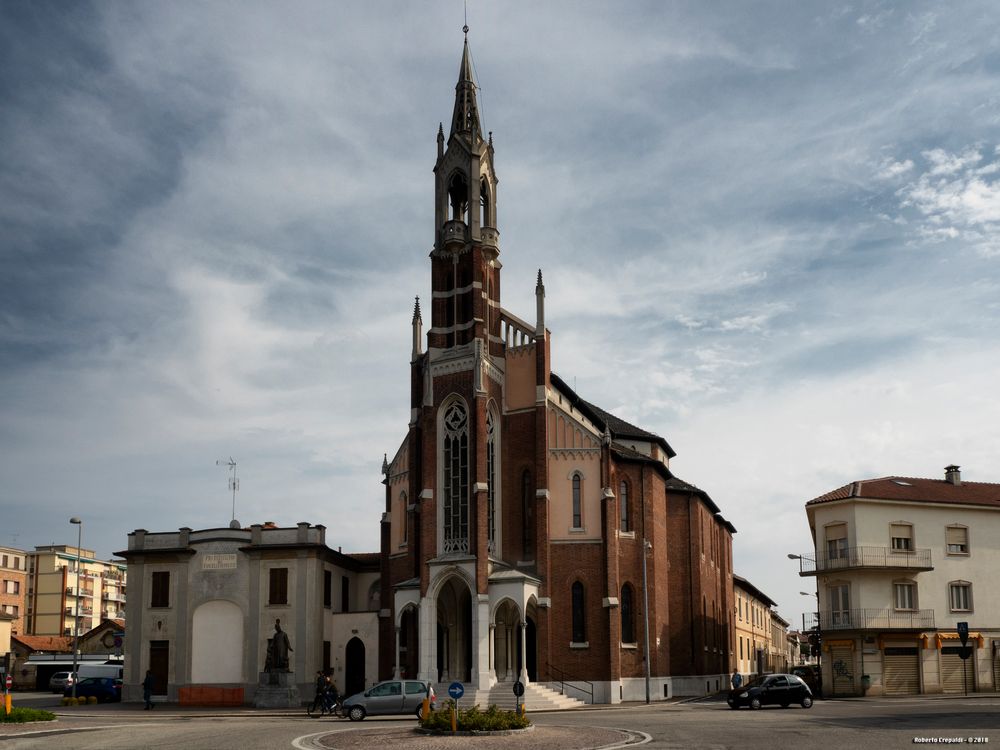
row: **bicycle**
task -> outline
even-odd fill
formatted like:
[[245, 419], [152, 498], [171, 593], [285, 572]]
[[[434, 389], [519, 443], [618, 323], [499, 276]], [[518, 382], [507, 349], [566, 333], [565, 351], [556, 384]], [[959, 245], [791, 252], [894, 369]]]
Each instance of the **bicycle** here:
[[343, 702], [339, 695], [335, 699], [328, 690], [316, 695], [312, 703], [307, 708], [307, 715], [311, 717], [318, 711], [320, 717], [325, 715], [336, 716], [343, 718]]

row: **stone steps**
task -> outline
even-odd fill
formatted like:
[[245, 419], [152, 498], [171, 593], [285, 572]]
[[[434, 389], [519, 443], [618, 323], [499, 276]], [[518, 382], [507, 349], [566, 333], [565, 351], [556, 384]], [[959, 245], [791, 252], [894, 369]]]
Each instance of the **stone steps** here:
[[[585, 702], [563, 695], [541, 683], [528, 683], [522, 701], [526, 706], [528, 711], [553, 710], [562, 710], [583, 707]], [[467, 685], [465, 694], [459, 701], [459, 707], [466, 708], [478, 704], [483, 711], [492, 704], [506, 710], [513, 710], [517, 704], [517, 699], [513, 693], [513, 682], [501, 682], [494, 685], [491, 689], [478, 691]], [[434, 684], [439, 706], [443, 706], [449, 698], [448, 691], [449, 683]]]

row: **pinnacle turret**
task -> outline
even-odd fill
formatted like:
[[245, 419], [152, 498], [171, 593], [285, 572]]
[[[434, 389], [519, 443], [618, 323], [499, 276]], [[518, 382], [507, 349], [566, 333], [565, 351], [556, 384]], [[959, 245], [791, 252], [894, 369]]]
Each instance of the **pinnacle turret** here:
[[463, 50], [458, 82], [456, 86], [456, 98], [450, 135], [465, 134], [471, 137], [474, 142], [481, 140], [481, 126], [479, 117], [475, 84], [468, 42], [466, 37]]

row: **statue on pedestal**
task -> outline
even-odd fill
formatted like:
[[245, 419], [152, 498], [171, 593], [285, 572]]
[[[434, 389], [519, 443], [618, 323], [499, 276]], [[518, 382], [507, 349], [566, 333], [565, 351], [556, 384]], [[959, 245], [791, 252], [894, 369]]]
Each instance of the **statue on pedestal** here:
[[280, 623], [280, 619], [276, 619], [274, 627], [275, 632], [272, 638], [268, 640], [267, 657], [265, 663], [265, 672], [289, 672], [289, 653], [293, 651], [287, 635], [281, 628]]

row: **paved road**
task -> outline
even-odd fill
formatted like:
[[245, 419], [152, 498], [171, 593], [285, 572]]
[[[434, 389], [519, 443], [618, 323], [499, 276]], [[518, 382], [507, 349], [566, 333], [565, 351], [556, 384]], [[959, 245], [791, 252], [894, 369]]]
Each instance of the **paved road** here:
[[[820, 701], [809, 711], [798, 707], [732, 711], [719, 702], [677, 704], [629, 705], [533, 715], [538, 727], [601, 727], [631, 729], [649, 734], [649, 748], [672, 748], [818, 750], [841, 748], [874, 747], [881, 750], [914, 746], [917, 738], [984, 738], [990, 746], [1000, 747], [1000, 696], [969, 698], [926, 698]], [[340, 720], [310, 719], [299, 713], [262, 714], [251, 710], [223, 711], [182, 711], [166, 705], [148, 713], [130, 705], [58, 709], [60, 720], [53, 724], [0, 729], [0, 750], [69, 747], [81, 750], [125, 750], [139, 747], [160, 750], [252, 750], [256, 748], [299, 749], [339, 747], [334, 732], [349, 731], [355, 746], [358, 732], [385, 727], [405, 728], [414, 724], [411, 718], [355, 724]]]

